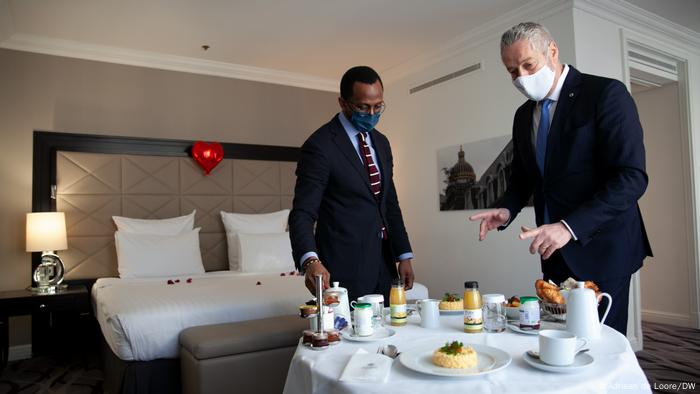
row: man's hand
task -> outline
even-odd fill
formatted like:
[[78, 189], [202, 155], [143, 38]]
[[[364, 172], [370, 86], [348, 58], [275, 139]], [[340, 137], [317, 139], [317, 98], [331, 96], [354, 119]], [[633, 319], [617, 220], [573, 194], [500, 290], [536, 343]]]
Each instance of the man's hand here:
[[560, 222], [556, 223], [543, 225], [535, 229], [531, 229], [526, 227], [521, 227], [522, 231], [518, 237], [523, 240], [529, 238], [533, 239], [529, 249], [531, 254], [539, 253], [543, 260], [547, 260], [554, 252], [568, 243], [571, 239], [572, 235], [563, 223]]
[[322, 275], [323, 290], [328, 289], [330, 286], [329, 279], [330, 281], [330, 275], [326, 268], [323, 265], [320, 260], [318, 262], [312, 263], [308, 266], [305, 272], [305, 285], [312, 295], [316, 296], [316, 282], [315, 275]]
[[485, 239], [487, 232], [498, 228], [506, 223], [510, 217], [510, 213], [507, 209], [499, 208], [475, 214], [469, 217], [469, 221], [474, 221], [481, 220], [480, 226], [479, 239], [481, 242]]
[[412, 261], [410, 258], [405, 260], [401, 260], [398, 265], [398, 271], [399, 277], [404, 281], [405, 290], [409, 290], [412, 289], [414, 281], [414, 274], [411, 263]]

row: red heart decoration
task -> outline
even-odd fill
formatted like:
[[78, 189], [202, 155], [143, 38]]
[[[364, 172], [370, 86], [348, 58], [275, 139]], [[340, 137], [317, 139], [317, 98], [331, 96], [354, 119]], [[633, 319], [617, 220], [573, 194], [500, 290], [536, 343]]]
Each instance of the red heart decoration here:
[[192, 146], [192, 156], [195, 161], [204, 171], [207, 176], [216, 166], [220, 163], [224, 155], [222, 144], [215, 142], [209, 143], [198, 141]]

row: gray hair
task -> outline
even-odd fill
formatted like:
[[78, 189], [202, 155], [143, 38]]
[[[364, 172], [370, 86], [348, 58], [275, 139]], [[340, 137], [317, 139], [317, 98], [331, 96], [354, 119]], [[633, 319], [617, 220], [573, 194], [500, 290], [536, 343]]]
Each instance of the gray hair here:
[[549, 43], [554, 41], [548, 30], [543, 26], [534, 22], [524, 22], [512, 27], [503, 34], [501, 38], [500, 47], [501, 51], [522, 39], [527, 39], [533, 49], [545, 53], [547, 50]]

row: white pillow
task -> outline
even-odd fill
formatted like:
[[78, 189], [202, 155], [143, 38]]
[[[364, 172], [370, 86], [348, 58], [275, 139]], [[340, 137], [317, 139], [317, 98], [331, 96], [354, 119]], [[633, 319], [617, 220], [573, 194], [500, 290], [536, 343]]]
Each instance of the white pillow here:
[[121, 278], [153, 277], [163, 276], [168, 277], [196, 274], [201, 274], [205, 272], [202, 261], [199, 240], [199, 227], [191, 231], [175, 235], [138, 234], [120, 231], [115, 232], [115, 239], [118, 261], [118, 270]]
[[227, 236], [229, 267], [230, 270], [239, 270], [239, 250], [238, 233], [244, 233], [251, 234], [280, 233], [285, 231], [290, 210], [285, 209], [276, 212], [261, 214], [249, 214], [231, 213], [222, 211], [220, 212]]
[[192, 231], [194, 224], [196, 210], [193, 210], [190, 214], [178, 217], [163, 219], [140, 219], [115, 216], [112, 217], [117, 227], [118, 231], [142, 234], [165, 235], [174, 235]]
[[280, 233], [256, 234], [238, 233], [238, 237], [240, 264], [240, 271], [245, 272], [272, 272], [287, 273], [295, 270], [292, 254], [290, 238], [287, 232]]

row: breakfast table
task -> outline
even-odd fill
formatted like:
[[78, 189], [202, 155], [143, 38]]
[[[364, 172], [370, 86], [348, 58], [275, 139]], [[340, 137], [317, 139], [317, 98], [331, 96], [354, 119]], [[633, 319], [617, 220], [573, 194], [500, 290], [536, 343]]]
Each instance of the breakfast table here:
[[[442, 394], [455, 392], [486, 393], [651, 393], [650, 386], [626, 337], [606, 325], [602, 327], [601, 338], [588, 344], [589, 351], [578, 354], [576, 365], [569, 369], [562, 367], [550, 368], [524, 354], [529, 350], [538, 350], [538, 338], [537, 334], [517, 332], [517, 324], [503, 332], [470, 334], [463, 332], [463, 316], [459, 314], [440, 314], [440, 327], [427, 329], [420, 326], [420, 317], [413, 313], [404, 327], [389, 327], [390, 336], [375, 341], [365, 337], [363, 342], [344, 338], [341, 343], [324, 350], [314, 350], [299, 344], [290, 365], [284, 390], [284, 394], [330, 393], [438, 393]], [[494, 362], [479, 372], [462, 375], [457, 372], [454, 376], [435, 371], [425, 364], [430, 362], [429, 351], [455, 340], [471, 345], [478, 351], [492, 349]], [[388, 376], [380, 381], [368, 381], [357, 375], [354, 379], [340, 379], [352, 356], [359, 353], [377, 354], [378, 349], [393, 344], [401, 354], [387, 365]], [[564, 329], [563, 323], [547, 323], [548, 327]], [[586, 362], [579, 363], [579, 357]]]

